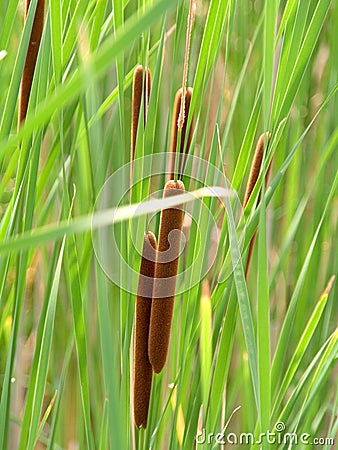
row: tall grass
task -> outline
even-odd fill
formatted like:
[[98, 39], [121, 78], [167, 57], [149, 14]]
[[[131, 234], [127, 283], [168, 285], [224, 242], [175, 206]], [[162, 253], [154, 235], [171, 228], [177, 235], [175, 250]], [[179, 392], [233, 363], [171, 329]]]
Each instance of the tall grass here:
[[[31, 88], [26, 118], [18, 129], [19, 93], [38, 0], [31, 0], [26, 18], [24, 1], [2, 0], [0, 7], [0, 449], [127, 449], [172, 449], [211, 448], [218, 443], [196, 444], [196, 433], [253, 433], [256, 437], [283, 421], [286, 432], [309, 433], [311, 437], [334, 438], [337, 432], [337, 287], [337, 226], [338, 66], [337, 49], [338, 3], [330, 0], [197, 0], [190, 45], [186, 45], [189, 1], [178, 0], [50, 1], [45, 5], [45, 21]], [[211, 167], [219, 168], [243, 202], [256, 142], [265, 129], [272, 133], [265, 147], [258, 179], [242, 214], [236, 215], [235, 201], [227, 197], [224, 202], [208, 196], [185, 206], [197, 220], [183, 222], [186, 246], [179, 260], [179, 272], [192, 266], [190, 286], [188, 275], [178, 279], [167, 361], [161, 374], [153, 376], [147, 429], [136, 429], [133, 414], [133, 337], [136, 293], [118, 286], [133, 286], [139, 272], [144, 230], [158, 234], [160, 210], [171, 206], [164, 200], [152, 204], [155, 190], [162, 190], [168, 175], [145, 177], [148, 159], [138, 159], [166, 151], [169, 157], [171, 128], [176, 91], [181, 87], [185, 68], [192, 95], [186, 121], [187, 130], [194, 124], [189, 153], [207, 160], [209, 166], [194, 178], [196, 168], [187, 160], [182, 177], [187, 193], [205, 185], [225, 187]], [[95, 203], [106, 180], [130, 161], [133, 73], [139, 64], [152, 70], [151, 89], [145, 126], [139, 126], [135, 142], [134, 185], [117, 206], [113, 188], [106, 207], [118, 206], [116, 222], [112, 224], [112, 210], [97, 210]], [[102, 247], [102, 255], [93, 248], [92, 226], [108, 236], [113, 231], [121, 255], [117, 258], [109, 239]], [[245, 270], [250, 243], [257, 229], [257, 238], [247, 276]], [[262, 448], [309, 448], [305, 445], [264, 443]], [[146, 200], [147, 211], [157, 210], [155, 217], [139, 213]], [[208, 275], [203, 275], [210, 256], [215, 258]], [[114, 260], [108, 268], [103, 263], [103, 254]], [[273, 164], [268, 185], [264, 182], [272, 159]], [[210, 221], [204, 210], [209, 209], [215, 221]], [[116, 268], [118, 283], [110, 281]], [[243, 448], [260, 448], [254, 444], [242, 444]], [[320, 448], [334, 447], [326, 440]], [[190, 289], [179, 289], [185, 282]], [[126, 185], [130, 183], [128, 166]], [[160, 170], [170, 170], [167, 163]]]

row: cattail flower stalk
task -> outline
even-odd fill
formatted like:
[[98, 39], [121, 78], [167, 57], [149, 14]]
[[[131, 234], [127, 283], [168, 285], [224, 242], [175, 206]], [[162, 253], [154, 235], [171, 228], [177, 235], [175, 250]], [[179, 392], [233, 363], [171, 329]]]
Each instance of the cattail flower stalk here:
[[[44, 25], [44, 18], [45, 0], [38, 0], [36, 8], [35, 15], [30, 38], [25, 62], [22, 76], [22, 80], [20, 92], [19, 107], [19, 125], [22, 123], [26, 116], [34, 73], [40, 44]], [[30, 2], [31, 0], [26, 0], [25, 15], [27, 18]]]
[[[164, 366], [167, 356], [170, 338], [176, 283], [178, 267], [178, 260], [180, 249], [180, 239], [184, 216], [183, 205], [180, 205], [175, 208], [164, 209], [161, 214], [156, 265], [150, 323], [148, 349], [149, 359], [155, 373], [160, 373]], [[166, 183], [164, 191], [164, 197], [180, 194], [185, 192], [183, 181], [175, 181], [171, 180]]]
[[156, 239], [153, 233], [149, 232], [145, 236], [143, 246], [137, 299], [136, 300], [136, 312], [134, 338], [134, 383], [133, 387], [134, 401], [134, 419], [136, 426], [146, 428], [151, 390], [152, 376], [152, 367], [149, 360], [148, 353], [148, 340], [153, 284], [155, 269], [156, 253]]
[[184, 65], [183, 71], [182, 88], [182, 93], [179, 113], [177, 121], [177, 128], [182, 129], [187, 115], [185, 111], [185, 105], [187, 89], [186, 88], [189, 62], [190, 46], [192, 29], [194, 21], [196, 6], [195, 0], [190, 0], [189, 12], [188, 19], [187, 28], [186, 43]]

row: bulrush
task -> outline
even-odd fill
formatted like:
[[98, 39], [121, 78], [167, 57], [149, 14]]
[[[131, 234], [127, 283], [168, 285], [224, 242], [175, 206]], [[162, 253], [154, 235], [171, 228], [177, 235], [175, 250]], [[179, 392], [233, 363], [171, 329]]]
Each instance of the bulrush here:
[[[25, 63], [22, 78], [19, 106], [19, 125], [25, 119], [27, 111], [33, 77], [43, 30], [44, 22], [44, 18], [45, 0], [38, 0], [36, 8], [35, 15], [30, 38]], [[25, 14], [27, 15], [30, 3], [31, 0], [26, 0], [26, 5]]]
[[136, 300], [136, 311], [134, 341], [134, 419], [136, 426], [146, 428], [147, 421], [152, 379], [152, 368], [148, 356], [148, 341], [151, 306], [156, 256], [156, 239], [153, 233], [149, 232], [145, 235], [143, 246], [137, 299]]
[[[172, 319], [178, 266], [178, 258], [180, 250], [180, 240], [184, 216], [183, 205], [162, 210], [160, 222], [157, 257], [155, 271], [155, 275], [149, 334], [148, 350], [149, 358], [151, 364], [154, 372], [159, 373], [164, 367], [167, 356], [170, 337]], [[170, 180], [166, 183], [164, 191], [164, 197], [176, 195], [184, 192], [185, 190], [183, 182]]]
[[264, 141], [268, 142], [270, 138], [270, 133], [263, 133], [260, 137], [257, 143], [253, 160], [250, 172], [243, 203], [243, 208], [245, 208], [248, 202], [252, 192], [258, 179], [261, 167], [263, 157], [264, 147]]
[[[175, 161], [176, 150], [177, 148], [178, 124], [180, 116], [183, 91], [181, 87], [177, 92], [175, 98], [172, 122], [170, 148], [169, 173], [168, 177], [170, 181], [174, 179]], [[192, 95], [192, 88], [188, 87], [186, 90], [185, 95], [183, 112], [184, 116], [182, 130], [181, 139], [179, 149], [180, 153], [179, 170], [183, 162], [182, 159], [182, 155], [189, 153], [193, 132], [193, 120], [192, 120], [186, 142], [186, 133], [187, 129], [189, 112]], [[184, 146], [186, 143], [185, 151], [184, 150]]]
[[[263, 133], [258, 140], [252, 164], [244, 198], [243, 207], [244, 208], [246, 207], [253, 190], [255, 186], [260, 173], [263, 158], [264, 150], [264, 142], [266, 139], [266, 146], [270, 138], [270, 133]], [[250, 242], [249, 247], [247, 260], [246, 264], [245, 275], [247, 277], [251, 259], [254, 245], [257, 233], [257, 230], [256, 230]], [[272, 162], [271, 160], [265, 178], [265, 186], [267, 186], [269, 179], [271, 170]], [[258, 204], [260, 201], [260, 193], [258, 199]]]
[[146, 123], [147, 110], [149, 103], [150, 94], [151, 88], [151, 73], [149, 68], [146, 69], [146, 76], [145, 71], [142, 65], [140, 65], [135, 69], [133, 81], [132, 104], [132, 112], [131, 135], [131, 161], [133, 161], [135, 157], [135, 153], [136, 143], [138, 124], [140, 112], [142, 97], [143, 95], [144, 115], [144, 127]]

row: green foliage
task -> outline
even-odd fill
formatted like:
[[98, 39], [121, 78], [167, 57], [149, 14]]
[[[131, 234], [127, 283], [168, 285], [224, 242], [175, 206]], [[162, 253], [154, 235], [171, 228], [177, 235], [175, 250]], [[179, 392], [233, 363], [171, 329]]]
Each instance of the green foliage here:
[[[152, 90], [145, 128], [139, 126], [136, 153], [140, 157], [168, 150], [174, 96], [182, 81], [189, 0], [125, 1], [47, 1], [46, 18], [26, 119], [18, 131], [17, 116], [19, 90], [36, 4], [33, 0], [25, 22], [21, 1], [3, 0], [0, 6], [0, 51], [4, 50], [0, 63], [0, 449], [68, 448], [73, 440], [82, 449], [161, 449], [194, 448], [196, 435], [202, 426], [207, 433], [250, 432], [258, 435], [283, 420], [287, 431], [334, 438], [337, 428], [337, 381], [333, 374], [338, 352], [336, 282], [324, 293], [328, 280], [337, 273], [337, 157], [338, 135], [337, 113], [338, 67], [337, 49], [338, 3], [327, 0], [227, 0], [197, 1], [189, 61], [188, 84], [194, 88], [188, 123], [195, 123], [191, 153], [207, 160], [226, 175], [242, 200], [256, 141], [267, 128], [272, 134], [257, 183], [239, 224], [246, 223], [244, 238], [236, 229], [236, 213], [230, 200], [223, 205], [206, 195], [202, 200], [217, 219], [221, 237], [214, 265], [207, 276], [211, 295], [202, 297], [202, 282], [176, 296], [170, 350], [164, 373], [154, 376], [147, 429], [134, 428], [131, 403], [134, 308], [135, 296], [115, 286], [104, 273], [93, 247], [91, 230], [112, 226], [111, 210], [96, 211], [95, 202], [106, 179], [130, 160], [131, 85], [135, 66], [148, 64], [152, 72]], [[164, 176], [141, 181], [119, 207], [114, 226], [124, 260], [137, 271], [140, 261], [131, 238], [137, 206], [129, 204], [148, 200], [149, 189], [163, 189]], [[202, 273], [208, 255], [199, 251], [213, 246], [211, 224], [199, 209], [200, 221], [191, 225], [189, 239], [179, 267], [194, 265], [194, 273]], [[249, 241], [259, 229], [248, 278], [244, 276]], [[202, 187], [189, 177], [189, 166], [183, 178], [188, 191]], [[134, 242], [139, 246], [146, 218], [142, 215]], [[273, 163], [271, 181], [265, 189], [263, 180], [271, 159]], [[150, 212], [158, 212], [165, 202], [147, 203]], [[233, 270], [227, 278], [218, 278], [233, 264]], [[265, 442], [262, 448], [288, 448]], [[148, 225], [156, 232], [158, 215]], [[143, 167], [138, 166], [135, 178], [141, 178]], [[197, 444], [201, 448], [213, 448], [207, 444]], [[209, 180], [215, 186], [221, 180]]]

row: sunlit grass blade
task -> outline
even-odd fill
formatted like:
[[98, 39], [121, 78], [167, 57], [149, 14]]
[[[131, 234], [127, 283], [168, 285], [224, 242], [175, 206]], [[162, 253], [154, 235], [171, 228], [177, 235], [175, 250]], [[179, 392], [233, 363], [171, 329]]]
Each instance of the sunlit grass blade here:
[[202, 382], [203, 400], [203, 404], [207, 404], [209, 393], [209, 387], [211, 372], [211, 342], [212, 336], [211, 332], [212, 326], [211, 319], [211, 305], [209, 288], [205, 280], [203, 287], [202, 294], [200, 302], [200, 317], [201, 321], [200, 328], [200, 347], [201, 369], [202, 373], [201, 376]]

